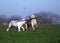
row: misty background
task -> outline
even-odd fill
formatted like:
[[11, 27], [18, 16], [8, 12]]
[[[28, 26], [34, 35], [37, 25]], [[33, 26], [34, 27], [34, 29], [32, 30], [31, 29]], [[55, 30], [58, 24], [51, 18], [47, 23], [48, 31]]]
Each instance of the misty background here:
[[[49, 20], [49, 23], [60, 23], [60, 0], [0, 0], [0, 23], [4, 22], [5, 21], [6, 22], [9, 20], [16, 19], [27, 18], [25, 17], [29, 16], [34, 13], [38, 18], [37, 17], [38, 22], [43, 23], [47, 23]], [[39, 15], [39, 16], [38, 17], [38, 15]], [[7, 21], [7, 19], [8, 19], [8, 20]], [[3, 21], [3, 20], [4, 20], [4, 21]]]

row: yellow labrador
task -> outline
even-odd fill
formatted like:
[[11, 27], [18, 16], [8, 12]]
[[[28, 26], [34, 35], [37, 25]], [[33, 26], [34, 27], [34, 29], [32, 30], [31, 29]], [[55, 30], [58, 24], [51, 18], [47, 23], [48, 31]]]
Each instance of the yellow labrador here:
[[37, 29], [37, 24], [36, 17], [33, 13], [30, 18], [31, 20], [31, 24], [34, 31], [36, 26]]

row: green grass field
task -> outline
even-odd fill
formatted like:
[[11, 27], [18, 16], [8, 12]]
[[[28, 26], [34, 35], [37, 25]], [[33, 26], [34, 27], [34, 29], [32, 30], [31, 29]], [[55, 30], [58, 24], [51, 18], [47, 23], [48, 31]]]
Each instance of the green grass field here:
[[29, 29], [28, 27], [28, 32], [23, 32], [21, 28], [21, 32], [17, 32], [19, 31], [14, 28], [12, 28], [7, 32], [6, 30], [7, 26], [5, 25], [0, 25], [0, 43], [60, 43], [60, 25], [58, 24], [40, 24], [42, 25], [38, 25], [38, 29], [35, 30], [37, 31], [33, 31], [31, 27]]

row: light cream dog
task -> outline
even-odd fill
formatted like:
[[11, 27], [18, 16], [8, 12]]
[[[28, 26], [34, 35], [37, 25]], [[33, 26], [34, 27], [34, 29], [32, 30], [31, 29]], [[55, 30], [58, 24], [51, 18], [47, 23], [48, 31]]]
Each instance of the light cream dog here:
[[31, 24], [34, 31], [36, 26], [37, 29], [37, 24], [36, 17], [33, 13], [30, 18], [31, 20]]

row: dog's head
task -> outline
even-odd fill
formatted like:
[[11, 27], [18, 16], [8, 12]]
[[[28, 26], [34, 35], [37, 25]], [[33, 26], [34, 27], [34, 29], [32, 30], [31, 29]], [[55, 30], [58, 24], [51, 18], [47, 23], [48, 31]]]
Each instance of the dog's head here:
[[30, 18], [32, 18], [30, 19], [36, 18], [34, 14], [32, 14]]

